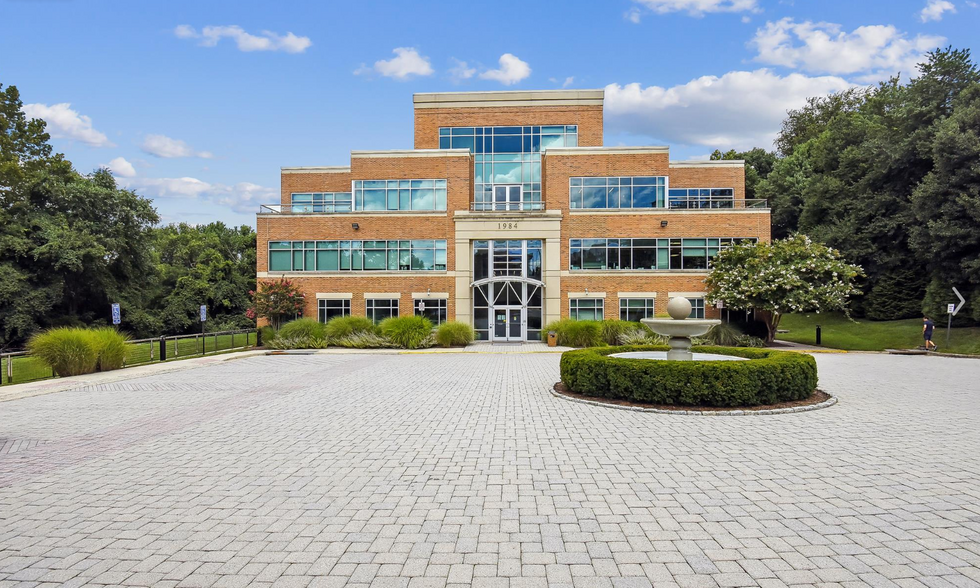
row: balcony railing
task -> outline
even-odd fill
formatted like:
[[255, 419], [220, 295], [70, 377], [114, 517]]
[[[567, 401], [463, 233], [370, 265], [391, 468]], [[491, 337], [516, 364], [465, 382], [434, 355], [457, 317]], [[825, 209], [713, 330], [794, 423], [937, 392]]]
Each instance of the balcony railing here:
[[545, 209], [544, 203], [531, 201], [523, 202], [503, 202], [481, 201], [471, 202], [471, 210], [477, 212], [497, 212], [520, 211], [540, 211]]
[[317, 204], [302, 203], [298, 204], [285, 205], [275, 204], [266, 204], [260, 205], [259, 214], [327, 214], [348, 213], [352, 212], [350, 203], [344, 204]]
[[679, 197], [668, 197], [668, 208], [672, 210], [713, 209], [769, 209], [766, 199], [740, 199], [738, 200], [727, 197], [695, 196]]
[[[693, 197], [669, 197], [667, 210], [695, 210], [770, 209], [766, 199], [734, 199], [723, 197]], [[295, 204], [289, 205], [267, 204], [260, 205], [260, 214], [327, 214], [352, 213], [351, 207], [338, 204]], [[503, 212], [540, 211], [545, 209], [544, 202], [471, 202], [470, 210], [477, 212]], [[587, 210], [597, 211], [601, 210], [636, 211], [658, 210], [654, 208], [642, 209], [597, 209], [574, 209], [578, 211]]]

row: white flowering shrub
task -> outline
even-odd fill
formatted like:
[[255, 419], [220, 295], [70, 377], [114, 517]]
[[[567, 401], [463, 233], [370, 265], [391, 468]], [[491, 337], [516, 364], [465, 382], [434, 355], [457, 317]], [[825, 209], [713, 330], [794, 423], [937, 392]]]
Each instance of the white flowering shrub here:
[[862, 269], [843, 260], [838, 251], [813, 241], [805, 235], [797, 234], [786, 239], [765, 243], [748, 243], [735, 246], [722, 251], [712, 259], [711, 268], [706, 282], [708, 302], [714, 303], [721, 301], [730, 309], [760, 311], [767, 324], [769, 342], [774, 339], [781, 316], [786, 313], [841, 311], [848, 313], [848, 297], [861, 292], [855, 286], [855, 279], [863, 275]]

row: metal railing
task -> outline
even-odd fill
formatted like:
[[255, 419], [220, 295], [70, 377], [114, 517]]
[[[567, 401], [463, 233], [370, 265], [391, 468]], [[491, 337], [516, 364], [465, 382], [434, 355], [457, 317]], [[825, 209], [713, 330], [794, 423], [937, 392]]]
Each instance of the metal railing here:
[[545, 209], [544, 203], [531, 201], [513, 202], [474, 201], [473, 201], [470, 208], [472, 211], [481, 212], [506, 212], [511, 211], [515, 212], [522, 211], [540, 211]]
[[339, 203], [333, 204], [317, 204], [303, 203], [286, 205], [276, 204], [262, 204], [259, 208], [259, 214], [344, 214], [353, 212], [350, 202], [343, 204]]
[[766, 199], [734, 199], [730, 197], [690, 196], [684, 197], [668, 197], [668, 208], [672, 210], [723, 209], [769, 209]]
[[[128, 341], [124, 367], [196, 357], [255, 346], [259, 343], [256, 328], [199, 334], [161, 337]], [[0, 385], [18, 384], [57, 377], [52, 368], [38, 358], [31, 355], [29, 351], [0, 353]]]

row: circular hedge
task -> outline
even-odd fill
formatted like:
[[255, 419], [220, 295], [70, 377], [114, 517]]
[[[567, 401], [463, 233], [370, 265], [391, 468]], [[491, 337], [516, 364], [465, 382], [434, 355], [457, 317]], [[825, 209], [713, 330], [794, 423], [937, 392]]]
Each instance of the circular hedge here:
[[615, 358], [611, 354], [639, 351], [666, 351], [668, 346], [620, 346], [582, 349], [563, 353], [560, 364], [561, 382], [573, 392], [589, 396], [610, 398], [655, 404], [723, 407], [754, 406], [806, 399], [814, 392], [817, 382], [816, 360], [810, 355], [761, 349], [697, 346], [692, 351], [743, 357], [750, 361], [681, 361]]

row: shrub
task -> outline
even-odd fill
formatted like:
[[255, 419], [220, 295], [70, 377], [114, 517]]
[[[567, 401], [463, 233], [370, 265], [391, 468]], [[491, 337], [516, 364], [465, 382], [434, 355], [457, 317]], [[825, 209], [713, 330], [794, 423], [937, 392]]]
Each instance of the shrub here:
[[379, 335], [373, 332], [357, 332], [338, 339], [331, 339], [331, 343], [340, 347], [362, 349], [389, 348], [393, 348], [397, 346], [386, 338]]
[[103, 327], [90, 331], [97, 356], [97, 370], [102, 371], [107, 371], [122, 368], [127, 357], [128, 349], [127, 343], [130, 338], [111, 327]]
[[576, 347], [592, 347], [604, 345], [601, 321], [576, 320], [566, 318], [547, 324], [541, 333], [542, 340], [547, 341], [548, 331], [555, 331], [557, 335], [557, 345]]
[[602, 340], [609, 345], [617, 345], [621, 336], [628, 333], [634, 333], [640, 331], [650, 331], [637, 322], [610, 319], [601, 321]]
[[263, 346], [271, 346], [272, 341], [276, 338], [276, 330], [271, 326], [267, 326], [259, 327], [258, 331], [260, 334], [260, 339]]
[[274, 338], [266, 344], [271, 348], [280, 350], [297, 349], [323, 349], [327, 347], [327, 340], [322, 337], [301, 335], [292, 337], [284, 337], [280, 335]]
[[345, 316], [343, 317], [335, 317], [326, 323], [326, 336], [332, 341], [350, 336], [355, 334], [368, 333], [377, 333], [377, 329], [372, 320], [366, 317], [356, 316]]
[[312, 318], [300, 318], [291, 321], [283, 325], [276, 336], [281, 339], [291, 339], [316, 338], [323, 339], [327, 338], [325, 326], [317, 320]]
[[98, 361], [98, 353], [92, 332], [82, 328], [60, 327], [40, 333], [31, 338], [28, 344], [28, 350], [46, 364], [53, 369], [58, 376], [71, 376], [90, 373], [95, 371]]
[[766, 346], [765, 340], [751, 335], [738, 335], [736, 346], [739, 347], [762, 348]]
[[563, 353], [560, 364], [561, 380], [573, 392], [594, 396], [660, 404], [728, 407], [757, 405], [804, 399], [811, 395], [817, 385], [817, 371], [815, 359], [809, 355], [767, 350], [703, 347], [696, 351], [745, 357], [750, 361], [678, 361], [613, 358], [608, 355], [630, 351], [667, 351], [665, 346], [624, 346], [599, 349], [582, 349]]
[[437, 327], [435, 338], [438, 344], [444, 347], [459, 346], [465, 346], [472, 342], [475, 338], [475, 332], [472, 326], [466, 323], [454, 321], [450, 321], [442, 324]]
[[408, 349], [416, 349], [431, 346], [432, 323], [427, 318], [416, 316], [407, 316], [405, 317], [393, 317], [383, 320], [379, 325], [380, 333], [387, 339], [397, 346]]
[[736, 346], [738, 342], [738, 337], [743, 333], [736, 327], [729, 323], [720, 323], [710, 328], [702, 338], [707, 344], [722, 346]]

